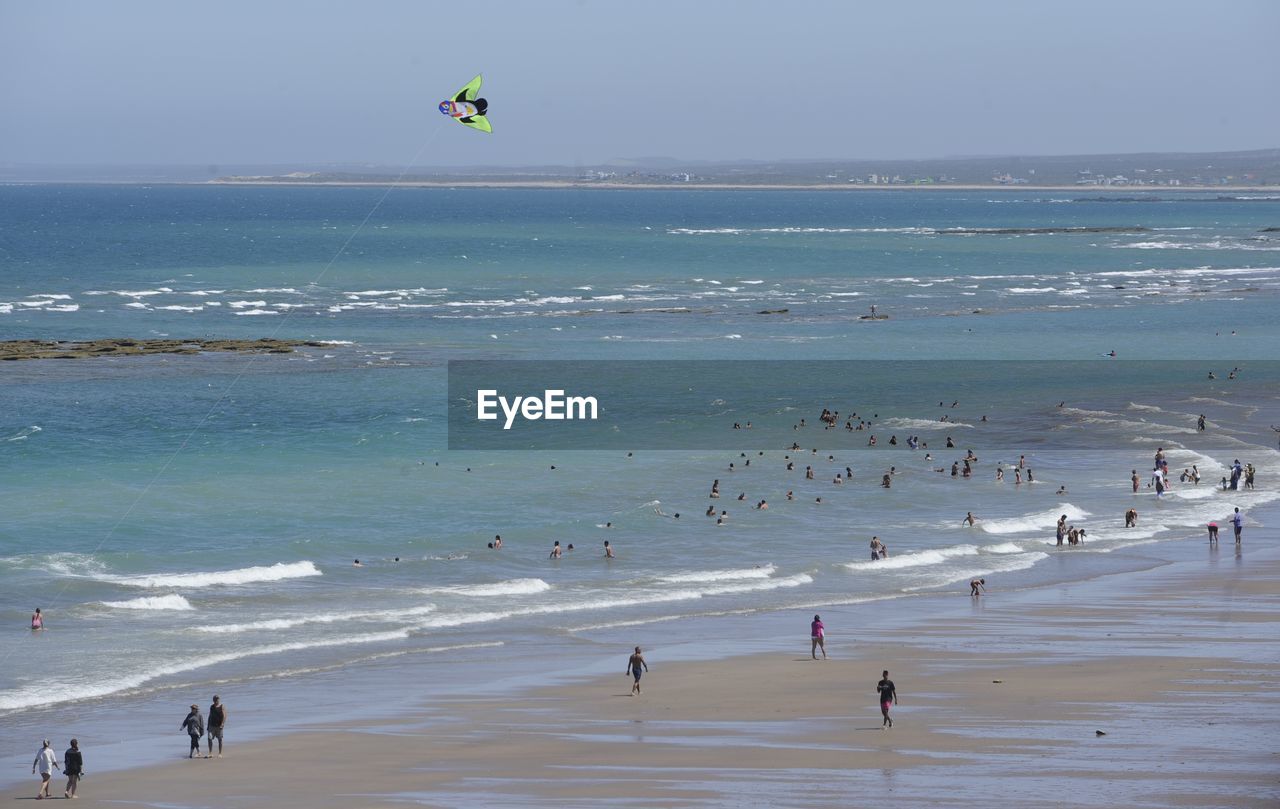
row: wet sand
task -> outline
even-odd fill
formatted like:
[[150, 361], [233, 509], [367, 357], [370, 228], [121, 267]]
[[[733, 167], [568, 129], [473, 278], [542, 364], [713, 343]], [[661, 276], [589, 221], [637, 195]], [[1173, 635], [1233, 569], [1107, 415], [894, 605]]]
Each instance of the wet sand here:
[[[1275, 806], [1280, 799], [1280, 658], [1279, 553], [1249, 548], [1238, 557], [1230, 542], [1198, 559], [1072, 585], [980, 597], [935, 596], [914, 626], [894, 633], [846, 625], [866, 610], [825, 608], [829, 661], [810, 660], [806, 614], [795, 637], [764, 639], [773, 651], [711, 661], [664, 664], [660, 650], [645, 650], [650, 667], [640, 697], [631, 697], [625, 649], [602, 649], [595, 663], [616, 657], [617, 673], [498, 697], [451, 698], [405, 707], [397, 720], [316, 726], [261, 742], [236, 744], [233, 709], [227, 758], [187, 761], [182, 735], [173, 733], [173, 758], [128, 771], [94, 774], [92, 745], [80, 802], [91, 805], [195, 807], [552, 806], [749, 806], [842, 807], [862, 805], [931, 806]], [[887, 667], [901, 695], [893, 729], [882, 729], [874, 685]], [[3, 793], [11, 799], [32, 798], [38, 778]]]

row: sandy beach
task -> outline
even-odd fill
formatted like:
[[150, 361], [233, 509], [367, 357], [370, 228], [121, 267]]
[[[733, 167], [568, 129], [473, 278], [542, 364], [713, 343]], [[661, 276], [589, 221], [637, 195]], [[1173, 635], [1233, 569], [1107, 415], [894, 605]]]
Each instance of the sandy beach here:
[[[80, 800], [89, 805], [198, 807], [282, 805], [287, 807], [460, 806], [712, 806], [989, 805], [993, 800], [1017, 806], [1275, 806], [1280, 794], [1277, 782], [1280, 663], [1275, 654], [1280, 555], [1260, 548], [1210, 550], [1189, 538], [1185, 561], [1072, 585], [982, 596], [930, 596], [925, 619], [894, 629], [858, 626], [872, 612], [864, 606], [826, 609], [829, 661], [809, 659], [806, 615], [797, 615], [797, 635], [763, 639], [773, 650], [720, 660], [664, 664], [661, 649], [645, 650], [651, 668], [639, 697], [629, 696], [625, 648], [599, 648], [595, 662], [616, 656], [617, 673], [505, 695], [449, 698], [426, 705], [404, 705], [397, 720], [315, 725], [271, 740], [240, 744], [230, 723], [225, 759], [187, 761], [184, 738], [173, 732], [173, 760], [138, 762], [139, 769], [95, 774], [90, 743]], [[893, 729], [882, 729], [874, 685], [885, 667], [900, 691]], [[32, 798], [37, 780], [5, 792], [13, 800]], [[642, 632], [648, 636], [678, 631], [661, 623]]]

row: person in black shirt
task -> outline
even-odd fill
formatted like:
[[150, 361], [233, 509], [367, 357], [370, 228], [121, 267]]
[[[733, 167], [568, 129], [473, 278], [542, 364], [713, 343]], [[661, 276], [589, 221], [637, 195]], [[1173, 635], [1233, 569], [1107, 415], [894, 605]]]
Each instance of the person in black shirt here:
[[83, 773], [83, 757], [78, 745], [78, 740], [73, 738], [70, 742], [70, 748], [64, 752], [64, 773], [67, 777], [67, 784], [64, 793], [64, 798], [75, 798], [78, 782]]
[[883, 673], [882, 678], [877, 685], [883, 719], [882, 727], [892, 727], [893, 723], [889, 715], [890, 709], [892, 705], [897, 703], [897, 698], [895, 684], [889, 679], [889, 673], [886, 669]]
[[226, 720], [226, 711], [225, 706], [216, 694], [212, 699], [212, 703], [209, 709], [207, 724], [207, 733], [208, 757], [212, 757], [214, 740], [216, 737], [218, 744], [218, 756], [222, 757], [223, 731]]

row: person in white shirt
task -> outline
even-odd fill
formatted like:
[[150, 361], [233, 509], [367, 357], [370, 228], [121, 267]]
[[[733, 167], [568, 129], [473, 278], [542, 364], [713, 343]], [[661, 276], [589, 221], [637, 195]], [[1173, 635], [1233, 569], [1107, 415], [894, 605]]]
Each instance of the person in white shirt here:
[[56, 754], [52, 748], [50, 741], [46, 739], [43, 743], [42, 748], [38, 753], [33, 763], [32, 773], [36, 773], [38, 768], [43, 783], [35, 799], [44, 799], [49, 797], [49, 787], [53, 769], [62, 770], [56, 758]]

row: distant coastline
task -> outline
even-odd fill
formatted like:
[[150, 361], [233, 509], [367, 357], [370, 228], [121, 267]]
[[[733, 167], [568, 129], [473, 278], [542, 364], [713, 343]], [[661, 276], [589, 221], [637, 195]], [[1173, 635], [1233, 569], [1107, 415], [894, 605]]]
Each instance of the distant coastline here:
[[275, 187], [366, 187], [548, 189], [661, 190], [799, 190], [873, 192], [894, 191], [985, 191], [1010, 192], [1049, 191], [1099, 195], [1111, 193], [1200, 193], [1209, 192], [1242, 193], [1249, 192], [1280, 193], [1280, 185], [1127, 186], [1030, 185], [974, 184], [927, 184], [863, 185], [847, 183], [808, 184], [798, 183], [635, 183], [564, 180], [523, 181], [519, 180], [316, 180], [219, 178], [202, 182], [176, 184], [185, 185], [270, 186]]

